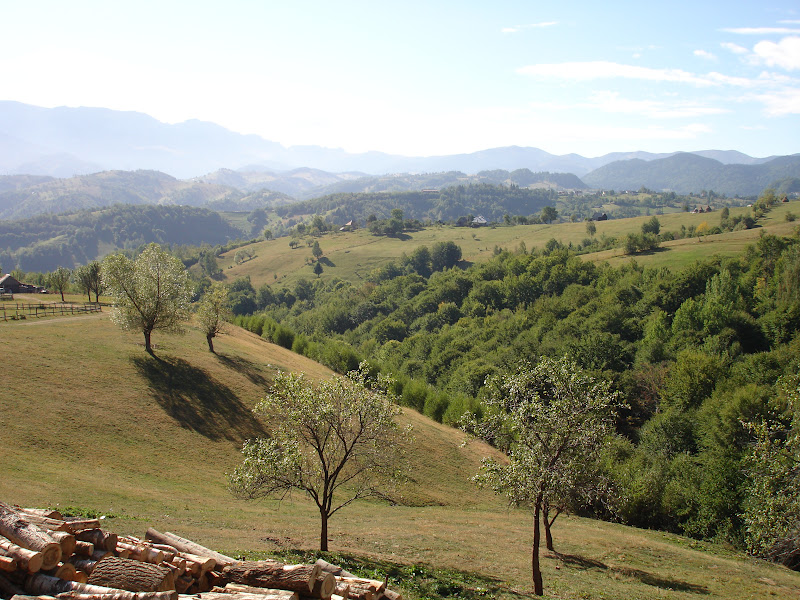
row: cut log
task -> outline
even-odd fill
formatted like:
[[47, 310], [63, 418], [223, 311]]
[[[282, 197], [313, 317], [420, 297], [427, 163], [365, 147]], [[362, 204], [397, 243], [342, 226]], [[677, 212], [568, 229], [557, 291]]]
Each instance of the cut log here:
[[244, 561], [224, 566], [223, 573], [230, 581], [258, 587], [286, 589], [307, 595], [312, 591], [315, 582], [321, 571], [320, 566], [303, 564], [295, 565], [286, 565], [277, 561], [263, 560], [265, 561]]
[[348, 589], [348, 593], [347, 597], [352, 600], [373, 600], [375, 597], [375, 593], [370, 589], [353, 585], [349, 585]]
[[194, 580], [191, 576], [187, 575], [183, 575], [175, 579], [176, 590], [180, 594], [184, 594], [194, 582]]
[[90, 542], [76, 540], [76, 546], [74, 550], [74, 554], [80, 556], [85, 557], [89, 557], [93, 554], [95, 550], [94, 545]]
[[73, 534], [65, 531], [52, 531], [52, 530], [47, 533], [61, 546], [62, 554], [62, 559], [66, 559], [74, 553], [76, 547], [77, 541]]
[[385, 583], [381, 581], [355, 577], [344, 577], [340, 576], [335, 578], [337, 582], [346, 583], [352, 586], [360, 587], [372, 590], [373, 592], [382, 593], [386, 588]]
[[128, 551], [128, 558], [144, 562], [158, 564], [164, 561], [164, 553], [159, 550], [142, 545], [136, 545], [127, 543], [122, 541], [117, 541], [116, 550], [118, 554], [123, 551]]
[[298, 600], [299, 596], [296, 592], [278, 589], [258, 588], [248, 588], [254, 591], [242, 592], [227, 591], [223, 593], [209, 592], [202, 594], [201, 600]]
[[69, 560], [76, 568], [78, 570], [85, 573], [90, 575], [94, 568], [97, 563], [97, 561], [87, 558], [78, 558], [74, 556], [69, 559]]
[[104, 549], [95, 549], [90, 558], [93, 560], [98, 562], [108, 557], [113, 556], [112, 552]]
[[25, 519], [15, 510], [7, 504], [0, 502], [0, 534], [13, 543], [28, 549], [41, 552], [43, 560], [42, 568], [54, 568], [61, 559], [61, 547], [48, 535], [38, 527]]
[[72, 530], [68, 524], [62, 520], [53, 519], [33, 514], [22, 512], [18, 513], [25, 519], [43, 529], [51, 531], [63, 531], [68, 533], [72, 533]]
[[386, 589], [383, 593], [383, 598], [386, 598], [388, 600], [403, 600], [402, 594], [392, 590]]
[[75, 565], [69, 562], [61, 563], [56, 567], [52, 569], [42, 571], [43, 574], [69, 581], [75, 581], [76, 573], [76, 569]]
[[336, 586], [336, 579], [331, 573], [321, 572], [315, 580], [311, 592], [307, 596], [324, 600], [330, 600], [331, 595], [333, 594]]
[[117, 534], [98, 528], [94, 529], [90, 529], [82, 530], [76, 533], [76, 539], [93, 543], [96, 549], [104, 549], [109, 551], [113, 551], [116, 549], [118, 538]]
[[12, 557], [0, 555], [0, 571], [13, 572], [17, 570], [18, 564], [16, 560]]
[[40, 574], [35, 574], [26, 578], [25, 589], [29, 594], [42, 595], [59, 595], [67, 593], [75, 599], [74, 593], [82, 596], [93, 597], [102, 596], [102, 600], [177, 600], [178, 593], [174, 591], [156, 592], [131, 592], [102, 586], [66, 581]]
[[80, 571], [76, 571], [76, 574], [74, 580], [75, 581], [82, 584], [87, 584], [89, 575], [86, 572], [78, 570]]
[[135, 592], [157, 592], [175, 590], [174, 576], [168, 568], [141, 562], [135, 560], [110, 557], [96, 564], [88, 581], [89, 585], [96, 585], [120, 589]]
[[64, 520], [62, 515], [59, 511], [51, 509], [27, 508], [22, 508], [21, 511], [30, 514], [48, 518], [58, 520]]
[[349, 598], [349, 591], [350, 587], [349, 584], [338, 582], [336, 583], [333, 595], [338, 596], [345, 598]]
[[181, 537], [169, 532], [162, 533], [152, 528], [148, 528], [145, 538], [154, 542], [171, 546], [180, 551], [201, 556], [212, 557], [218, 565], [227, 565], [237, 562], [234, 558], [218, 553], [192, 541]]
[[180, 571], [179, 575], [183, 575], [187, 570], [187, 560], [177, 556], [169, 562]]
[[64, 517], [64, 521], [69, 525], [73, 532], [76, 532], [88, 529], [101, 529], [101, 521], [98, 519], [87, 519], [80, 517]]
[[201, 574], [213, 569], [216, 565], [216, 561], [214, 558], [205, 556], [200, 556], [186, 552], [180, 551], [177, 555], [187, 561], [187, 567], [189, 562], [199, 565]]
[[19, 546], [13, 543], [4, 537], [0, 537], [0, 553], [6, 556], [14, 558], [22, 569], [24, 569], [31, 573], [37, 572], [41, 569], [43, 561], [43, 557], [41, 552], [30, 550]]
[[347, 577], [357, 577], [349, 572], [345, 570], [341, 567], [328, 562], [322, 559], [317, 559], [316, 564], [320, 566], [323, 571], [333, 574], [334, 576]]

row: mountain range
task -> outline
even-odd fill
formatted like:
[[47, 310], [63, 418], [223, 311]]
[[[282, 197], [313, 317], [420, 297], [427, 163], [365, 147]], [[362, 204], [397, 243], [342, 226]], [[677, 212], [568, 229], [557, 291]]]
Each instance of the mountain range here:
[[[333, 173], [377, 175], [389, 173], [424, 173], [457, 171], [468, 173], [499, 169], [507, 170], [528, 169], [534, 172], [571, 173], [580, 177], [613, 162], [636, 160], [647, 162], [667, 158], [673, 155], [642, 152], [617, 152], [590, 159], [576, 154], [554, 155], [538, 148], [513, 146], [447, 156], [409, 157], [376, 152], [353, 154], [341, 150], [314, 146], [285, 146], [255, 135], [238, 134], [213, 123], [192, 120], [176, 124], [167, 124], [141, 113], [82, 107], [43, 108], [12, 101], [0, 101], [0, 175], [24, 174], [63, 177], [109, 170], [157, 170], [182, 179], [201, 176], [222, 169], [249, 172], [267, 171], [278, 172], [306, 168]], [[723, 164], [756, 165], [767, 162], [774, 157], [754, 158], [735, 151], [706, 150], [693, 153], [698, 156], [715, 160]]]

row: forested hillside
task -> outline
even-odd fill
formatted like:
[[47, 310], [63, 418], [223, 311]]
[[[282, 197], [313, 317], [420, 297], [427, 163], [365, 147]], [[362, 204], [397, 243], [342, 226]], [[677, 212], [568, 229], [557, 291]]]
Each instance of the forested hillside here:
[[218, 213], [203, 209], [184, 206], [140, 206], [119, 205], [95, 211], [86, 210], [62, 215], [43, 215], [16, 221], [0, 221], [0, 265], [6, 273], [18, 267], [24, 271], [51, 271], [60, 266], [70, 268], [87, 263], [112, 251], [120, 249], [132, 249], [150, 242], [177, 245], [223, 244], [243, 236], [243, 232], [230, 225]]
[[719, 194], [747, 196], [756, 196], [766, 187], [773, 186], [780, 180], [800, 177], [800, 155], [777, 157], [761, 164], [724, 164], [716, 160], [691, 153], [679, 153], [666, 158], [649, 161], [638, 159], [614, 162], [599, 168], [583, 176], [583, 181], [589, 186], [595, 188], [636, 190], [643, 186], [659, 191], [671, 190], [681, 194], [698, 192], [702, 190], [713, 190]]
[[378, 218], [388, 218], [393, 210], [401, 210], [405, 218], [423, 221], [454, 221], [469, 214], [476, 215], [480, 214], [490, 221], [502, 221], [504, 214], [527, 215], [539, 212], [543, 207], [554, 203], [557, 196], [555, 190], [522, 188], [515, 185], [510, 187], [487, 184], [449, 186], [441, 190], [402, 192], [384, 192], [349, 194], [334, 194], [296, 204], [279, 207], [275, 211], [282, 219], [317, 214], [324, 215], [335, 223], [343, 223], [353, 219], [363, 222], [373, 215]]
[[765, 552], [780, 534], [763, 523], [780, 518], [762, 503], [763, 483], [749, 466], [749, 452], [759, 435], [746, 424], [767, 420], [775, 427], [786, 426], [791, 418], [789, 396], [797, 386], [800, 347], [800, 238], [797, 233], [786, 239], [766, 233], [743, 256], [705, 259], [680, 270], [639, 268], [634, 261], [620, 268], [584, 261], [556, 241], [535, 252], [498, 250], [493, 260], [462, 270], [434, 260], [444, 249], [421, 248], [373, 273], [366, 283], [300, 281], [293, 290], [264, 287], [255, 292], [245, 280], [233, 285], [235, 299], [252, 294], [252, 306], [266, 306], [265, 314], [238, 320], [241, 325], [342, 371], [366, 356], [379, 368], [397, 374], [402, 401], [442, 421], [455, 424], [466, 409], [478, 412], [486, 378], [515, 368], [520, 359], [567, 355], [598, 377], [612, 381], [629, 407], [618, 423], [619, 438], [608, 455], [608, 475], [619, 490], [612, 513], [597, 513], [638, 526], [667, 529], [700, 538], [723, 539], [757, 553]]
[[55, 213], [110, 206], [116, 204], [165, 204], [203, 206], [213, 202], [232, 202], [244, 196], [237, 190], [219, 185], [179, 180], [158, 171], [108, 171], [104, 172], [61, 179], [31, 177], [22, 182], [16, 177], [2, 179], [8, 182], [4, 187], [8, 188], [13, 182], [17, 185], [4, 192], [0, 187], [0, 219], [20, 219], [44, 213]]

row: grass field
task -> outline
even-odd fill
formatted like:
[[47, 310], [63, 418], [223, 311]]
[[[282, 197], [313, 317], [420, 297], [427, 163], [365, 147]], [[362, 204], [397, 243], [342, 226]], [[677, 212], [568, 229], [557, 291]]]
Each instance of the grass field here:
[[[588, 237], [585, 222], [550, 224], [485, 227], [476, 229], [449, 226], [433, 227], [409, 233], [399, 238], [374, 236], [365, 230], [343, 233], [330, 233], [318, 239], [324, 252], [322, 280], [337, 278], [355, 282], [364, 280], [370, 272], [404, 253], [411, 254], [417, 247], [443, 241], [453, 241], [461, 247], [463, 259], [469, 263], [483, 262], [491, 258], [495, 247], [516, 250], [522, 242], [528, 250], [542, 247], [552, 238], [564, 244], [576, 246]], [[800, 222], [786, 222], [788, 211], [800, 216], [800, 200], [788, 203], [779, 203], [754, 229], [696, 238], [688, 238], [664, 243], [658, 251], [634, 256], [637, 263], [647, 266], [678, 268], [699, 259], [717, 254], [730, 256], [739, 252], [764, 232], [785, 235], [793, 234]], [[313, 265], [307, 263], [312, 251], [304, 241], [295, 249], [289, 248], [289, 237], [249, 245], [255, 258], [237, 266], [233, 260], [236, 250], [223, 254], [219, 261], [225, 282], [248, 275], [255, 287], [265, 284], [285, 285], [291, 288], [300, 277], [314, 279]], [[662, 231], [680, 232], [681, 227], [698, 226], [705, 222], [710, 228], [720, 223], [720, 211], [697, 214], [683, 212], [658, 215]], [[650, 216], [596, 222], [596, 238], [604, 236], [619, 238], [640, 231], [642, 225]], [[620, 248], [583, 255], [585, 260], [606, 260], [613, 264], [630, 261], [632, 257], [624, 255]], [[730, 208], [731, 216], [750, 214], [750, 207]]]
[[[234, 499], [226, 490], [226, 474], [237, 464], [242, 440], [265, 432], [249, 411], [278, 369], [298, 370], [316, 378], [331, 376], [327, 369], [234, 327], [216, 341], [217, 356], [209, 353], [201, 333], [191, 327], [184, 337], [153, 336], [157, 359], [144, 353], [142, 336], [116, 330], [106, 312], [101, 315], [0, 323], [5, 351], [3, 357], [4, 384], [0, 396], [0, 499], [13, 504], [79, 509], [109, 515], [107, 528], [141, 536], [148, 526], [179, 533], [226, 553], [312, 554], [318, 540], [318, 517], [312, 504], [301, 497], [252, 503]], [[530, 593], [531, 518], [528, 512], [507, 509], [502, 500], [474, 487], [468, 480], [489, 448], [477, 443], [462, 446], [463, 435], [407, 409], [402, 419], [415, 427], [415, 451], [410, 458], [414, 480], [397, 490], [397, 504], [361, 501], [332, 517], [330, 549], [375, 576], [390, 575], [408, 597], [517, 598]], [[755, 560], [715, 544], [695, 542], [678, 536], [574, 517], [563, 517], [553, 529], [558, 554], [544, 553], [543, 568], [546, 594], [553, 598], [627, 599], [688, 598], [787, 598], [800, 596], [800, 574]]]

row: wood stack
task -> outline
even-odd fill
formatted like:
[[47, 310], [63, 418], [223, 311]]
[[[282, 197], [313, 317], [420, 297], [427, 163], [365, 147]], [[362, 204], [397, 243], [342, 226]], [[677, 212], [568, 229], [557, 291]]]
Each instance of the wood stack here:
[[321, 560], [314, 564], [287, 565], [274, 560], [239, 561], [174, 534], [148, 529], [144, 539], [118, 535], [102, 528], [100, 520], [63, 517], [58, 512], [14, 507], [0, 502], [0, 598], [17, 600], [223, 600], [403, 600], [401, 595], [386, 589], [385, 582], [359, 578], [341, 568]]

